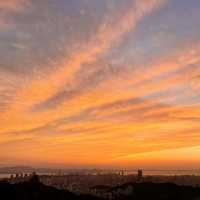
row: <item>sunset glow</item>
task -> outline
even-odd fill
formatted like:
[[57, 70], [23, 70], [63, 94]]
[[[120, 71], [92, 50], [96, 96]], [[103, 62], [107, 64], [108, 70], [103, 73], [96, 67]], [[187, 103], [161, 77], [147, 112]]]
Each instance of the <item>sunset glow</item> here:
[[200, 2], [193, 0], [82, 0], [8, 0], [0, 2], [0, 165], [18, 165], [77, 167], [170, 168], [198, 168], [200, 164], [200, 18]]

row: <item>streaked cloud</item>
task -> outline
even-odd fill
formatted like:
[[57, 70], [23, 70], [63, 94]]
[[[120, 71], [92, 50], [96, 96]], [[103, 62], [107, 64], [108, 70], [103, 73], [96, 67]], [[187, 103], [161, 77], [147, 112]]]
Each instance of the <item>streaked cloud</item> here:
[[[0, 38], [3, 42], [0, 46], [0, 105], [0, 152], [6, 152], [0, 158], [8, 162], [20, 163], [28, 161], [33, 164], [50, 163], [61, 165], [86, 165], [111, 166], [115, 165], [126, 166], [139, 164], [149, 166], [150, 158], [159, 164], [163, 155], [169, 155], [172, 151], [181, 153], [181, 155], [188, 150], [196, 155], [200, 141], [200, 99], [199, 94], [200, 58], [200, 41], [198, 37], [190, 38], [175, 32], [173, 37], [182, 37], [184, 41], [170, 48], [161, 37], [156, 40], [159, 44], [160, 52], [156, 49], [156, 45], [151, 43], [156, 41], [145, 33], [138, 36], [138, 32], [143, 31], [143, 26], [160, 28], [160, 33], [165, 34], [171, 24], [155, 24], [155, 17], [163, 21], [162, 13], [166, 18], [171, 16], [172, 8], [174, 2], [165, 0], [126, 0], [121, 3], [117, 1], [103, 1], [97, 4], [96, 0], [90, 2], [85, 0], [76, 2], [59, 1], [54, 3], [50, 1], [37, 1], [11, 0], [0, 4], [0, 9], [4, 12], [3, 17], [0, 21]], [[147, 52], [148, 45], [154, 47], [146, 57], [142, 52]], [[182, 4], [176, 2], [179, 6], [175, 10], [181, 15]], [[199, 163], [197, 156], [193, 156], [192, 162]], [[181, 17], [174, 19], [176, 24]], [[148, 38], [148, 44], [142, 42]], [[182, 162], [177, 160], [177, 166]], [[193, 7], [196, 3], [187, 6]], [[9, 24], [9, 29], [5, 27]], [[175, 155], [174, 159], [179, 159]], [[185, 157], [185, 161], [190, 158]], [[13, 150], [16, 154], [12, 154]]]

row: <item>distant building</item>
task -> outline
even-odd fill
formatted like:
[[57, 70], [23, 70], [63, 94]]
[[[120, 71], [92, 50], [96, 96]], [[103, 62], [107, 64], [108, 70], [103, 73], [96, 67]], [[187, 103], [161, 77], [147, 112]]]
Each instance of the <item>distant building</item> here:
[[37, 175], [37, 173], [35, 172], [31, 172], [33, 173], [29, 176], [33, 176], [32, 177]]
[[143, 177], [143, 172], [140, 168], [138, 171], [137, 177], [137, 181], [142, 181]]
[[124, 176], [124, 171], [122, 169], [119, 173], [120, 176]]

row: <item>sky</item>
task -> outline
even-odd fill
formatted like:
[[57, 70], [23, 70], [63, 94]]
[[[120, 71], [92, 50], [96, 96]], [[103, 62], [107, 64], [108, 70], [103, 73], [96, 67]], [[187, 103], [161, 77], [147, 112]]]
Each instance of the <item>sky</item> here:
[[137, 167], [148, 168], [184, 168], [191, 169], [200, 167], [200, 32], [200, 1], [196, 0], [72, 0], [8, 0], [0, 2], [0, 165], [18, 165], [72, 167], [114, 167], [133, 168]]

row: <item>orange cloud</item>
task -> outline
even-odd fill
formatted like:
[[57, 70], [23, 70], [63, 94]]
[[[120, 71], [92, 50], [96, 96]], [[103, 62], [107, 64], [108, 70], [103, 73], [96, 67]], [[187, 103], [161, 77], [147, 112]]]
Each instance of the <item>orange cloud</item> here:
[[[84, 164], [88, 165], [110, 163], [125, 164], [129, 162], [139, 161], [138, 157], [144, 157], [143, 164], [148, 155], [152, 155], [152, 160], [159, 160], [164, 155], [175, 149], [183, 154], [187, 148], [191, 148], [191, 153], [197, 155], [197, 149], [200, 143], [200, 128], [199, 124], [200, 108], [199, 102], [194, 103], [187, 97], [198, 96], [200, 70], [198, 66], [200, 62], [199, 55], [200, 51], [199, 44], [184, 47], [159, 58], [146, 66], [121, 66], [119, 73], [108, 72], [108, 77], [97, 80], [102, 74], [107, 73], [107, 68], [101, 73], [96, 68], [105, 68], [105, 63], [101, 62], [101, 58], [115, 48], [122, 42], [125, 35], [136, 28], [143, 18], [161, 6], [164, 1], [150, 0], [152, 1], [140, 0], [134, 2], [131, 7], [117, 23], [106, 21], [102, 24], [95, 35], [79, 49], [72, 49], [71, 54], [68, 58], [61, 60], [52, 60], [54, 66], [49, 71], [45, 69], [38, 73], [27, 78], [11, 75], [4, 72], [0, 76], [0, 93], [8, 92], [2, 99], [5, 104], [0, 115], [1, 136], [0, 141], [0, 152], [6, 152], [7, 158], [13, 159], [13, 152], [15, 152], [15, 160], [28, 160], [32, 162], [48, 162], [52, 160], [56, 163], [61, 162], [65, 163]], [[16, 10], [22, 1], [11, 1], [11, 4], [0, 4], [4, 9]], [[55, 102], [60, 93], [68, 93], [68, 89], [70, 95], [64, 96], [64, 100]], [[85, 79], [77, 79], [79, 72]], [[193, 160], [199, 161], [196, 155]], [[84, 87], [92, 85], [92, 87]]]
[[[14, 123], [12, 129], [16, 127], [24, 127], [24, 120], [26, 123], [28, 128], [32, 127], [32, 123], [36, 126], [41, 125], [40, 120], [36, 116], [36, 121], [32, 122], [33, 120], [34, 116], [29, 117], [25, 114], [31, 107], [38, 103], [42, 102], [56, 94], [57, 90], [58, 91], [68, 83], [74, 82], [74, 75], [82, 66], [84, 64], [95, 62], [99, 56], [103, 54], [114, 45], [120, 41], [125, 34], [135, 27], [140, 20], [146, 15], [163, 2], [164, 1], [158, 1], [152, 0], [147, 2], [143, 0], [144, 1], [139, 1], [131, 7], [129, 11], [125, 15], [117, 24], [107, 25], [107, 21], [103, 26], [102, 25], [96, 35], [90, 42], [79, 51], [72, 52], [71, 57], [66, 60], [59, 62], [61, 66], [56, 66], [56, 71], [47, 73], [49, 75], [41, 75], [41, 77], [36, 77], [24, 84], [24, 87], [20, 88], [17, 92], [15, 99], [16, 99], [16, 103], [13, 103], [9, 109], [8, 107], [8, 112], [4, 114], [4, 119], [6, 118], [10, 121], [6, 122], [4, 120], [3, 124], [10, 124], [11, 115]], [[44, 121], [49, 121], [48, 117], [42, 117]], [[22, 113], [21, 118], [15, 113]], [[10, 129], [8, 125], [6, 125], [5, 129]], [[23, 104], [19, 104], [19, 102], [23, 102]], [[59, 115], [61, 115], [62, 111]]]

